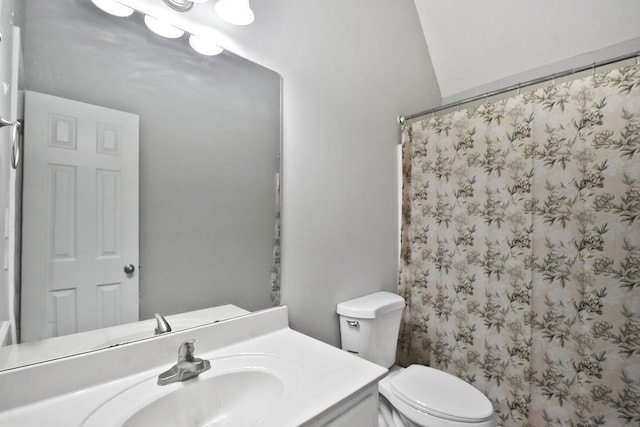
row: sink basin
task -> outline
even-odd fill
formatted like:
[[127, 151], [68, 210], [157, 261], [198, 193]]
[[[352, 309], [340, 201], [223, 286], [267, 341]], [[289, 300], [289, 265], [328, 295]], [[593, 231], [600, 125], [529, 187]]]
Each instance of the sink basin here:
[[[163, 386], [157, 386], [157, 375], [148, 378], [116, 395], [101, 406], [86, 419], [83, 427], [121, 426], [133, 427], [154, 425], [187, 427], [194, 426], [232, 426], [236, 427], [262, 425], [278, 425], [279, 408], [285, 403], [295, 397], [300, 384], [300, 375], [296, 365], [282, 358], [266, 354], [241, 354], [210, 359], [211, 369], [190, 380]], [[199, 357], [207, 359], [206, 354]]]

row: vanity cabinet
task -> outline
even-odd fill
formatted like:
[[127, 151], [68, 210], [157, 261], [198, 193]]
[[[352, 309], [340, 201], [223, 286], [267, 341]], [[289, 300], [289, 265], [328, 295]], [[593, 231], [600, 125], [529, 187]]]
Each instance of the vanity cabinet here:
[[319, 415], [308, 423], [302, 425], [304, 426], [315, 427], [325, 426], [332, 427], [371, 427], [378, 426], [378, 389], [377, 384], [368, 387]]

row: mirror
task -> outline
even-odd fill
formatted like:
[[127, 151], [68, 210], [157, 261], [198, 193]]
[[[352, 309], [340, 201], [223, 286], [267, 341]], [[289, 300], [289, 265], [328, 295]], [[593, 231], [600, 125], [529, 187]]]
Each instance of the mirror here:
[[[24, 8], [22, 39], [25, 90], [134, 114], [139, 117], [139, 260], [133, 273], [139, 278], [139, 319], [151, 319], [156, 312], [167, 315], [231, 304], [253, 312], [279, 303], [272, 281], [274, 262], [274, 243], [278, 238], [281, 113], [280, 103], [281, 79], [277, 73], [226, 51], [216, 56], [203, 56], [189, 48], [186, 37], [165, 40], [146, 29], [140, 14], [119, 18], [104, 13], [87, 0], [27, 0], [16, 5]], [[29, 209], [26, 179], [30, 165], [28, 155], [23, 165], [25, 179], [24, 210]], [[26, 117], [24, 145], [29, 145], [29, 121]], [[20, 317], [31, 316], [30, 307], [23, 305]], [[49, 318], [46, 327], [55, 331], [57, 320]], [[58, 312], [75, 307], [59, 303]], [[22, 264], [23, 277], [33, 266]], [[43, 245], [52, 244], [45, 236], [41, 236]], [[55, 304], [50, 295], [47, 304]]]

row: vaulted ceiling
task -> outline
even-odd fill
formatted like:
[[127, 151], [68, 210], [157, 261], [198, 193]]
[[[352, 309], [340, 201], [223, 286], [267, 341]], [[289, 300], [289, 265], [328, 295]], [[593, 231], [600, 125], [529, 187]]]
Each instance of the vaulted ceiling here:
[[640, 1], [635, 0], [462, 0], [415, 0], [423, 30], [443, 99], [447, 100], [495, 81], [554, 64], [570, 58], [626, 43], [621, 49], [640, 50]]

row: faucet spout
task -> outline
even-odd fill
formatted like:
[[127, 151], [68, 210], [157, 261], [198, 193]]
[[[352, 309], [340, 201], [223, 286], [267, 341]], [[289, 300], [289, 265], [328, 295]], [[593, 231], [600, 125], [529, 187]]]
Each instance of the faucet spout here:
[[164, 333], [170, 332], [172, 331], [171, 327], [167, 321], [163, 316], [158, 313], [155, 313], [154, 316], [156, 320], [157, 324], [156, 328], [155, 329], [155, 335], [163, 334]]
[[159, 375], [158, 380], [158, 385], [162, 386], [176, 382], [184, 381], [197, 376], [201, 373], [210, 369], [210, 361], [194, 357], [195, 346], [194, 345], [194, 340], [190, 340], [181, 344], [178, 350], [178, 362], [173, 367]]

